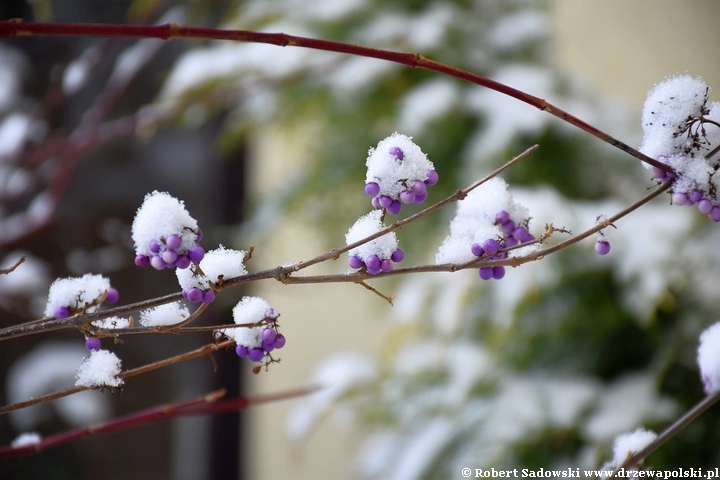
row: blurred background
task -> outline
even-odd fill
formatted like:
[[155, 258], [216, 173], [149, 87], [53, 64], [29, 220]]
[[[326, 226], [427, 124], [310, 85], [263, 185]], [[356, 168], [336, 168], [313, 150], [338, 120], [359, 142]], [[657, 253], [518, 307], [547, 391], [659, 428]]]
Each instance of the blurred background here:
[[[221, 294], [197, 324], [231, 323], [230, 308], [245, 295], [261, 295], [281, 313], [280, 323], [289, 343], [269, 371], [253, 376], [250, 363], [227, 351], [215, 355], [215, 363], [202, 358], [128, 380], [122, 395], [90, 392], [0, 419], [0, 442], [8, 443], [24, 430], [49, 434], [226, 387], [230, 395], [272, 393], [318, 382], [330, 388], [308, 398], [260, 406], [239, 414], [176, 420], [78, 442], [29, 457], [0, 460], [0, 478], [149, 479], [459, 478], [460, 468], [595, 468], [610, 458], [613, 437], [642, 426], [658, 430], [703, 397], [694, 358], [698, 333], [717, 319], [718, 228], [692, 209], [676, 208], [663, 196], [606, 232], [613, 249], [608, 258], [595, 255], [592, 238], [541, 261], [511, 270], [501, 282], [480, 282], [475, 271], [375, 280], [372, 285], [395, 298], [393, 307], [356, 284], [285, 286], [271, 280]], [[5, 39], [0, 44], [0, 257], [7, 268], [23, 253], [29, 260], [10, 275], [0, 277], [0, 328], [41, 317], [51, 280], [91, 272], [109, 276], [125, 304], [178, 291], [174, 274], [135, 268], [129, 225], [146, 192], [164, 190], [183, 200], [204, 231], [203, 247], [255, 248], [249, 272], [306, 259], [343, 244], [347, 229], [372, 207], [363, 192], [367, 150], [395, 131], [413, 136], [441, 175], [428, 200], [435, 203], [537, 142], [542, 148], [504, 175], [516, 200], [530, 208], [533, 234], [551, 222], [579, 232], [643, 196], [653, 183], [639, 162], [531, 107], [472, 85], [381, 61], [288, 47], [223, 42], [139, 40], [58, 37]], [[646, 92], [667, 75], [686, 72], [702, 76], [711, 87], [720, 84], [720, 71], [714, 66], [720, 34], [712, 23], [720, 7], [713, 1], [464, 1], [134, 0], [12, 1], [0, 5], [1, 18], [59, 22], [163, 23], [283, 32], [416, 53], [496, 79], [545, 99], [630, 144], [641, 144], [640, 113]], [[0, 356], [0, 398], [5, 405], [73, 385], [76, 366], [85, 354], [81, 333], [71, 331], [4, 340]], [[657, 469], [720, 465], [718, 415], [711, 410], [647, 460]], [[126, 336], [118, 343], [102, 340], [130, 368], [193, 349], [212, 340], [209, 334]], [[454, 213], [453, 205], [397, 232], [409, 265], [432, 263]], [[313, 268], [310, 273], [343, 273], [347, 268], [345, 257]], [[402, 217], [422, 207], [405, 207]]]

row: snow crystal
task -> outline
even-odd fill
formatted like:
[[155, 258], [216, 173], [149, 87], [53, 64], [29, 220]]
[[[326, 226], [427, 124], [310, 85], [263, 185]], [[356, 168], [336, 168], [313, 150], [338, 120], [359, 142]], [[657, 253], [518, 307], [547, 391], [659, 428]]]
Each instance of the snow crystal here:
[[458, 202], [456, 214], [450, 225], [450, 235], [443, 241], [436, 256], [436, 264], [451, 263], [463, 263], [477, 258], [471, 252], [472, 243], [482, 244], [486, 239], [498, 239], [502, 237], [501, 229], [495, 224], [495, 216], [502, 211], [508, 211], [510, 219], [518, 225], [522, 224], [529, 216], [529, 212], [527, 208], [515, 202], [508, 190], [507, 182], [498, 177], [494, 177], [470, 192], [464, 199]]
[[90, 305], [105, 294], [105, 292], [111, 288], [109, 279], [99, 275], [88, 274], [78, 277], [73, 277], [58, 279], [55, 280], [50, 287], [47, 304], [45, 308], [44, 314], [47, 318], [53, 316], [55, 309], [62, 306], [67, 307], [71, 310], [78, 309], [90, 312], [97, 310], [97, 305]]
[[107, 318], [103, 319], [94, 321], [92, 323], [93, 326], [104, 329], [118, 329], [127, 328], [131, 327], [131, 323], [130, 319], [114, 316]]
[[613, 448], [614, 455], [613, 462], [616, 468], [620, 466], [627, 459], [629, 455], [638, 453], [651, 443], [657, 438], [657, 434], [651, 431], [643, 429], [638, 429], [633, 432], [620, 435], [615, 438]]
[[688, 142], [688, 136], [684, 134], [679, 134], [681, 129], [689, 120], [703, 116], [706, 108], [708, 88], [704, 81], [699, 78], [694, 78], [688, 75], [681, 75], [668, 78], [656, 86], [649, 92], [643, 109], [642, 122], [644, 137], [640, 151], [652, 158], [680, 153], [689, 153], [691, 146]]
[[[386, 259], [391, 257], [393, 253], [398, 247], [397, 237], [393, 231], [378, 238], [352, 249], [348, 252], [350, 256], [355, 255], [364, 261], [372, 255], [376, 255], [381, 259]], [[382, 210], [375, 210], [359, 218], [346, 234], [346, 243], [348, 245], [363, 239], [385, 228], [381, 220]]]
[[113, 353], [107, 350], [97, 350], [91, 352], [89, 357], [84, 358], [78, 367], [76, 373], [76, 386], [82, 386], [90, 388], [103, 387], [119, 387], [125, 382], [116, 376], [121, 372], [121, 360]]
[[[394, 133], [380, 142], [375, 149], [371, 148], [368, 153], [366, 183], [376, 182], [380, 187], [379, 195], [385, 195], [396, 199], [401, 192], [407, 190], [416, 181], [426, 181], [429, 170], [434, 170], [434, 165], [414, 142], [410, 137], [398, 133]], [[394, 147], [399, 147], [404, 155], [403, 160], [399, 160], [389, 151]]]
[[704, 385], [705, 393], [710, 394], [720, 391], [720, 322], [711, 326], [702, 332], [698, 349], [697, 360], [700, 370], [701, 377]]
[[[259, 323], [269, 315], [271, 308], [269, 304], [263, 299], [259, 297], [251, 297], [245, 296], [233, 309], [233, 314], [234, 322], [239, 325], [247, 325]], [[222, 333], [234, 340], [236, 344], [245, 346], [250, 349], [257, 348], [262, 346], [262, 340], [261, 335], [266, 326], [259, 326], [249, 328], [234, 328], [222, 330]]]
[[183, 290], [185, 290], [195, 287], [205, 290], [210, 288], [210, 282], [218, 283], [220, 276], [227, 279], [248, 274], [243, 262], [248, 252], [240, 250], [227, 249], [220, 244], [217, 249], [213, 250], [207, 252], [202, 260], [199, 264], [200, 268], [204, 275], [195, 272], [193, 267], [185, 269], [176, 269], [176, 274], [179, 284]]
[[134, 242], [136, 253], [145, 255], [149, 257], [153, 255], [149, 247], [152, 240], [158, 241], [172, 234], [180, 236], [182, 242], [180, 247], [175, 250], [186, 251], [196, 245], [198, 227], [197, 222], [186, 210], [183, 202], [165, 192], [155, 191], [146, 195], [143, 203], [139, 208], [135, 216], [132, 226], [132, 238]]
[[162, 305], [145, 310], [140, 311], [140, 324], [146, 327], [171, 325], [179, 323], [189, 317], [189, 310], [180, 302], [171, 303]]
[[34, 445], [40, 444], [42, 439], [40, 434], [36, 432], [25, 432], [16, 437], [9, 445], [13, 448], [19, 448]]

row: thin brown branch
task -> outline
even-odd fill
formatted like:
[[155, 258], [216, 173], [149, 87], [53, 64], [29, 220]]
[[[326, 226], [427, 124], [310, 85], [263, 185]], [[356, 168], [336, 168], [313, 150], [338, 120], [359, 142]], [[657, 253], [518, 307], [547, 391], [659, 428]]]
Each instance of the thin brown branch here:
[[12, 272], [27, 259], [26, 258], [25, 256], [21, 256], [16, 262], [15, 264], [10, 267], [6, 269], [0, 269], [0, 275], [4, 274], [8, 274]]
[[0, 36], [12, 37], [31, 36], [97, 36], [168, 39], [179, 38], [191, 38], [224, 40], [270, 44], [278, 46], [294, 46], [379, 59], [404, 65], [413, 68], [419, 68], [443, 74], [491, 89], [546, 112], [570, 124], [575, 126], [649, 164], [668, 172], [673, 172], [669, 166], [647, 156], [630, 146], [542, 99], [487, 78], [415, 54], [398, 52], [344, 43], [278, 33], [255, 32], [240, 30], [227, 30], [208, 28], [183, 27], [173, 23], [152, 26], [136, 25], [24, 23], [20, 19], [0, 22]]

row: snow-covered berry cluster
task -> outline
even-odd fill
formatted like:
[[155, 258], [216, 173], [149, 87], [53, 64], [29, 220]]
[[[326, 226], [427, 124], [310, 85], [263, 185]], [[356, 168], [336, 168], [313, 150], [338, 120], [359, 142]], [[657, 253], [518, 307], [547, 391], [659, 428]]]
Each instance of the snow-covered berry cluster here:
[[[516, 256], [522, 256], [539, 249], [539, 245], [532, 244], [508, 251], [504, 250], [536, 239], [528, 230], [529, 218], [528, 209], [514, 201], [504, 180], [494, 177], [470, 192], [463, 200], [459, 201], [456, 214], [450, 225], [450, 235], [443, 241], [436, 256], [436, 263], [462, 264], [481, 257], [485, 260], [496, 260]], [[504, 278], [505, 268], [501, 266], [479, 268], [479, 277], [485, 280]]]
[[242, 358], [248, 358], [254, 362], [271, 363], [274, 359], [269, 355], [272, 351], [283, 348], [286, 343], [286, 338], [280, 333], [278, 321], [279, 313], [260, 297], [244, 297], [233, 309], [234, 322], [238, 325], [248, 325], [248, 327], [239, 327], [221, 330], [221, 333], [235, 341], [236, 345], [236, 354]]
[[[404, 260], [404, 252], [398, 246], [397, 237], [393, 231], [350, 250], [348, 261], [349, 266], [354, 269], [364, 269], [373, 276], [381, 272], [390, 272], [394, 267], [394, 263]], [[382, 221], [382, 210], [375, 210], [358, 219], [346, 235], [346, 244], [350, 245], [379, 231], [386, 228]]]
[[46, 317], [53, 317], [57, 319], [65, 318], [76, 313], [96, 311], [99, 305], [104, 302], [111, 304], [117, 302], [119, 295], [118, 291], [110, 286], [110, 280], [100, 275], [86, 274], [81, 277], [73, 277], [57, 279], [52, 283], [49, 290], [48, 299], [44, 313]]
[[663, 182], [674, 181], [671, 191], [673, 204], [693, 206], [716, 222], [720, 221], [720, 163], [715, 157], [720, 141], [720, 103], [708, 101], [709, 88], [702, 79], [683, 75], [668, 78], [653, 88], [648, 94], [643, 111], [642, 122], [644, 137], [640, 151], [672, 168], [674, 174], [652, 166], [653, 176]]
[[176, 273], [183, 297], [192, 303], [211, 303], [215, 297], [213, 286], [221, 282], [223, 278], [229, 278], [247, 274], [244, 263], [247, 252], [237, 250], [227, 249], [220, 245], [218, 249], [209, 251], [200, 262], [187, 269], [176, 269]]
[[[535, 237], [528, 232], [527, 225], [528, 219], [521, 219], [519, 223], [511, 219], [509, 211], [502, 210], [495, 215], [494, 225], [498, 226], [501, 232], [500, 237], [491, 237], [486, 239], [480, 243], [476, 242], [471, 245], [471, 252], [476, 257], [482, 257], [486, 260], [503, 259], [508, 258], [508, 251], [502, 251], [508, 247], [512, 247], [525, 242], [535, 240]], [[502, 279], [505, 275], [505, 267], [501, 266], [495, 266], [491, 267], [481, 267], [479, 270], [479, 277], [484, 280], [497, 279]]]
[[136, 255], [135, 264], [140, 267], [149, 265], [158, 270], [169, 268], [185, 269], [192, 263], [199, 263], [203, 258], [205, 253], [203, 248], [197, 243], [202, 239], [202, 232], [198, 226], [196, 221], [185, 209], [183, 202], [164, 192], [154, 191], [146, 196], [143, 203], [137, 211], [132, 227], [132, 237], [135, 244]]
[[438, 180], [438, 175], [432, 163], [417, 145], [412, 142], [411, 138], [401, 134], [395, 133], [381, 141], [375, 149], [371, 148], [368, 154], [365, 193], [372, 198], [371, 203], [375, 209], [384, 210], [393, 215], [398, 214], [401, 210], [402, 204], [421, 203], [427, 198], [427, 187], [436, 184]]

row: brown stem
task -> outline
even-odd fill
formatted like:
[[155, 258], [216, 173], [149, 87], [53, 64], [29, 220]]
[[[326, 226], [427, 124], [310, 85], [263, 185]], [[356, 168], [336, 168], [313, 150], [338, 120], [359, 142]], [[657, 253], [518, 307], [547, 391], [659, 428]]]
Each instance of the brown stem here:
[[294, 46], [379, 59], [405, 65], [411, 68], [420, 68], [458, 78], [502, 93], [548, 113], [575, 126], [649, 164], [669, 173], [674, 172], [668, 165], [653, 159], [565, 111], [539, 98], [493, 80], [438, 62], [426, 58], [418, 54], [403, 53], [325, 40], [295, 36], [282, 33], [270, 33], [239, 30], [225, 30], [209, 28], [183, 27], [173, 23], [152, 26], [134, 25], [25, 23], [17, 19], [0, 22], [0, 36], [14, 37], [35, 35], [52, 36], [98, 36], [169, 39], [178, 38], [192, 38], [226, 40], [245, 42], [263, 43], [281, 46]]

